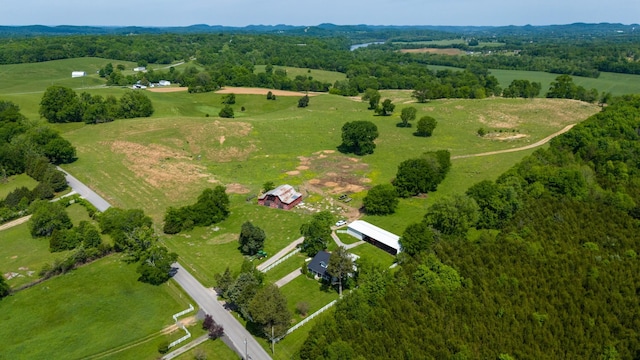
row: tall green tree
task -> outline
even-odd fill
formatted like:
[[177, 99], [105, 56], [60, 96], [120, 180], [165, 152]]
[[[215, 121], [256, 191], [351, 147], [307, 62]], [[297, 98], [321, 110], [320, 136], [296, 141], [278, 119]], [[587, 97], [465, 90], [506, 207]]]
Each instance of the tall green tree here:
[[224, 118], [234, 118], [234, 111], [232, 107], [228, 105], [226, 105], [218, 112], [219, 117]]
[[338, 280], [339, 290], [339, 296], [342, 297], [342, 293], [343, 285], [349, 275], [354, 272], [353, 265], [354, 267], [353, 261], [350, 254], [345, 247], [340, 247], [331, 253], [328, 266], [327, 271], [330, 275]]
[[150, 117], [154, 112], [153, 104], [150, 99], [141, 91], [128, 91], [119, 99], [119, 117], [127, 119], [129, 118], [144, 117]]
[[377, 89], [368, 88], [363, 95], [362, 98], [363, 101], [368, 101], [369, 103], [369, 110], [373, 110], [376, 109], [380, 101], [381, 97], [380, 93]]
[[427, 137], [432, 136], [433, 132], [437, 125], [437, 120], [430, 116], [422, 116], [418, 122], [417, 126], [417, 130], [415, 134], [417, 136]]
[[264, 334], [272, 343], [272, 352], [274, 351], [273, 347], [275, 342], [275, 339], [285, 334], [291, 324], [292, 315], [289, 311], [287, 305], [287, 300], [278, 287], [274, 284], [270, 284], [256, 293], [249, 305], [249, 312], [254, 323], [260, 326]]
[[307, 107], [309, 104], [309, 97], [308, 95], [304, 95], [306, 96], [301, 97], [298, 102], [298, 107], [303, 108]]
[[169, 280], [172, 267], [171, 265], [177, 260], [178, 256], [177, 253], [169, 252], [166, 247], [156, 245], [145, 252], [137, 269], [137, 272], [140, 273], [139, 281], [145, 282], [154, 285], [159, 285]]
[[401, 113], [402, 127], [409, 127], [411, 126], [409, 122], [415, 120], [417, 112], [417, 109], [414, 107], [407, 107], [402, 109]]
[[330, 212], [326, 211], [321, 211], [323, 212], [316, 213], [310, 221], [301, 225], [300, 232], [304, 239], [301, 247], [303, 252], [310, 256], [314, 256], [320, 251], [326, 249], [331, 239], [331, 228], [334, 218]]
[[377, 127], [375, 124], [369, 121], [354, 121], [345, 123], [342, 128], [342, 143], [340, 146], [340, 150], [344, 152], [352, 152], [358, 155], [372, 154], [376, 146], [374, 141], [379, 135]]
[[246, 221], [248, 222], [243, 223], [239, 237], [240, 249], [244, 254], [249, 255], [254, 255], [263, 248], [266, 237], [264, 230], [254, 225], [250, 221]]
[[3, 275], [0, 275], [0, 299], [1, 299], [9, 295], [11, 291], [9, 284], [7, 284]]
[[77, 122], [82, 121], [82, 110], [78, 96], [71, 88], [55, 85], [46, 89], [40, 103], [39, 114], [49, 122], [56, 123]]
[[235, 104], [236, 102], [236, 97], [234, 93], [230, 93], [225, 95], [222, 97], [222, 104], [231, 105]]
[[63, 205], [57, 202], [39, 201], [33, 203], [31, 206], [31, 210], [32, 216], [29, 221], [29, 227], [31, 235], [35, 237], [51, 236], [54, 231], [68, 229], [72, 227], [71, 221]]
[[390, 99], [385, 99], [382, 103], [377, 106], [375, 110], [375, 113], [381, 116], [388, 116], [392, 114], [395, 108], [395, 106]]
[[463, 195], [455, 195], [442, 198], [433, 203], [427, 211], [424, 219], [426, 224], [430, 226], [444, 234], [451, 235], [465, 235], [470, 228], [476, 225], [479, 217], [479, 208], [475, 201], [470, 197]]
[[436, 238], [432, 228], [424, 222], [410, 224], [404, 231], [399, 241], [403, 252], [409, 255], [415, 255], [423, 251], [427, 251], [434, 242]]
[[412, 97], [413, 97], [420, 103], [426, 103], [429, 98], [430, 93], [429, 86], [425, 83], [420, 83], [422, 84], [418, 84], [412, 93]]
[[396, 188], [390, 184], [381, 184], [373, 187], [369, 190], [363, 200], [363, 205], [366, 213], [370, 215], [386, 215], [393, 214], [395, 211], [399, 202]]

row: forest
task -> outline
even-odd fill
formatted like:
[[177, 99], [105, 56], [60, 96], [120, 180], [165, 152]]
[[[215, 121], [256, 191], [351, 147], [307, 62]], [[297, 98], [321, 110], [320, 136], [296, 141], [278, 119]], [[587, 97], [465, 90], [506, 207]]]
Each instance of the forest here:
[[400, 240], [406, 252], [400, 259], [401, 269], [392, 274], [387, 270], [361, 263], [357, 280], [358, 288], [340, 302], [334, 314], [325, 318], [314, 327], [299, 354], [301, 359], [340, 359], [344, 358], [377, 359], [401, 358], [420, 359], [631, 359], [640, 357], [640, 310], [639, 245], [637, 238], [640, 228], [640, 96], [629, 96], [617, 100], [603, 111], [576, 126], [573, 130], [553, 140], [549, 148], [538, 150], [493, 182], [486, 181], [469, 188], [466, 195], [477, 203], [474, 236], [466, 232], [446, 231], [433, 215], [454, 218], [464, 217], [461, 207], [449, 206], [446, 213], [436, 204], [429, 208], [422, 223], [410, 226]]

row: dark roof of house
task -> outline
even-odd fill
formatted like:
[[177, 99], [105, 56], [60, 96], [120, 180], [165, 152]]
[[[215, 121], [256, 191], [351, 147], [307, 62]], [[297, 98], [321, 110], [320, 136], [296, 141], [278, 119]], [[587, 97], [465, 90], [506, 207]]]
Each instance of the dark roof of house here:
[[291, 185], [285, 184], [286, 185], [281, 185], [276, 188], [265, 193], [259, 196], [258, 199], [261, 200], [265, 198], [270, 195], [270, 196], [274, 196], [279, 198], [281, 202], [286, 204], [290, 204], [294, 201], [302, 196], [302, 194], [296, 191]]
[[319, 274], [320, 276], [324, 276], [326, 272], [331, 254], [323, 250], [317, 253], [307, 266], [309, 270]]

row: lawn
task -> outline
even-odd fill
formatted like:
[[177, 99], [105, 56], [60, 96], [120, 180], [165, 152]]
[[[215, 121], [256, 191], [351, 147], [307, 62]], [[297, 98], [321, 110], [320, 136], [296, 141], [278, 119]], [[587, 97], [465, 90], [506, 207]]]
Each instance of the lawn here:
[[178, 296], [176, 290], [169, 285], [154, 286], [138, 282], [135, 266], [122, 263], [119, 256], [110, 256], [64, 275], [53, 278], [31, 288], [19, 292], [0, 301], [0, 319], [3, 325], [0, 329], [0, 346], [3, 356], [8, 359], [21, 358], [50, 358], [55, 357], [68, 359], [83, 358], [127, 344], [132, 344], [155, 333], [161, 334], [162, 329], [173, 322], [171, 315], [187, 307], [189, 302], [186, 298]]
[[197, 354], [204, 354], [206, 357], [206, 359], [227, 360], [235, 360], [239, 359], [238, 355], [232, 350], [224, 343], [220, 340], [213, 341], [207, 341], [199, 345], [195, 348], [175, 358], [177, 360], [193, 360]]
[[306, 302], [309, 306], [309, 310], [308, 314], [312, 314], [330, 302], [338, 298], [338, 293], [336, 289], [327, 287], [317, 280], [308, 278], [303, 274], [284, 286], [280, 289], [287, 299], [288, 309], [293, 315], [293, 320], [292, 325], [304, 319], [303, 317], [296, 313], [296, 307], [299, 302]]
[[301, 268], [305, 262], [307, 255], [303, 253], [297, 253], [265, 273], [267, 282], [275, 282], [296, 270]]
[[378, 265], [384, 268], [390, 267], [395, 261], [395, 257], [381, 249], [380, 249], [369, 243], [364, 243], [349, 250], [353, 254], [360, 256], [360, 258], [365, 259], [371, 264]]
[[[287, 72], [287, 76], [293, 80], [296, 76], [312, 77], [315, 81], [316, 80], [333, 84], [337, 81], [346, 80], [346, 74], [338, 72], [322, 70], [301, 68], [294, 67], [278, 66], [274, 66], [274, 71], [277, 69], [283, 69]], [[256, 74], [265, 72], [265, 65], [256, 65], [254, 71]]]
[[29, 176], [25, 174], [21, 174], [8, 177], [6, 182], [0, 182], [0, 198], [1, 200], [5, 199], [8, 194], [14, 190], [21, 187], [26, 187], [31, 190], [37, 186], [38, 182]]
[[[6, 282], [14, 288], [30, 283], [38, 278], [38, 273], [45, 264], [50, 264], [56, 259], [63, 259], [71, 253], [68, 251], [53, 253], [49, 252], [49, 243], [47, 238], [33, 238], [29, 231], [29, 222], [1, 231], [0, 242], [0, 274], [4, 274], [6, 279], [8, 274], [13, 273], [13, 277]], [[85, 208], [78, 204], [74, 204], [66, 208], [67, 212], [75, 227], [82, 221], [88, 221], [98, 227], [97, 223], [90, 218]], [[110, 237], [107, 235], [102, 235], [103, 241], [110, 242]]]

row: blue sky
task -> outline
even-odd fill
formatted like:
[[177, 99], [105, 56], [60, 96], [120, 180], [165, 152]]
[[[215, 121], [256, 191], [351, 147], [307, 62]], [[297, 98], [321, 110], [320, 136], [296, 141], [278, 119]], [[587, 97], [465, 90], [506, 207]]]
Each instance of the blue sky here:
[[320, 0], [313, 1], [295, 0], [152, 0], [111, 0], [107, 1], [69, 0], [10, 0], [3, 4], [0, 13], [0, 25], [127, 25], [150, 26], [183, 26], [195, 24], [242, 26], [253, 24], [265, 24], [316, 25], [322, 23], [392, 25], [543, 25], [582, 22], [594, 23], [605, 22], [629, 24], [640, 23], [640, 0], [547, 0], [525, 1], [503, 0]]

